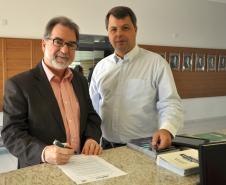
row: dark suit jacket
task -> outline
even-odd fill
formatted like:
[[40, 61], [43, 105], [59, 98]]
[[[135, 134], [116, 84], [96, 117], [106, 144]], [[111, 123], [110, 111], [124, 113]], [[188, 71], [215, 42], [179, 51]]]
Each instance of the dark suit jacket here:
[[[53, 91], [45, 73], [41, 63], [39, 63], [37, 67], [28, 71], [15, 76], [6, 81], [5, 88], [3, 108], [3, 123], [2, 138], [7, 149], [18, 158], [18, 166], [19, 168], [41, 163], [41, 154], [45, 146], [53, 144], [54, 139], [57, 139], [62, 142], [66, 142], [66, 135], [63, 122], [58, 104]], [[92, 138], [99, 143], [101, 135], [101, 131], [100, 127], [101, 121], [93, 107], [89, 96], [87, 80], [77, 72], [73, 71], [73, 75], [72, 84], [80, 106], [80, 128], [81, 150], [84, 144], [84, 143], [87, 138]]]

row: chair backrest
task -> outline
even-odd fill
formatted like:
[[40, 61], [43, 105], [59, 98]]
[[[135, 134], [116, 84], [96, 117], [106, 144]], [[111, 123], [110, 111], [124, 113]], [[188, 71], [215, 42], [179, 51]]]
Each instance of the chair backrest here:
[[203, 145], [201, 145], [199, 149], [199, 153], [200, 179], [200, 184], [203, 185], [225, 185], [226, 183], [226, 143], [225, 141], [223, 142], [210, 143]]

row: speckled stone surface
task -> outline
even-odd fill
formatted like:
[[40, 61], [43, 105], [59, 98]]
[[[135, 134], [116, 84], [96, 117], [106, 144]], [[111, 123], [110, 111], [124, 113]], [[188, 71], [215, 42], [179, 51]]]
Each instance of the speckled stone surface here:
[[[195, 185], [199, 180], [199, 176], [195, 175], [184, 177], [178, 175], [174, 173], [157, 166], [154, 159], [151, 159], [143, 154], [139, 152], [130, 149], [126, 147], [119, 147], [121, 148], [112, 149], [103, 151], [103, 154], [99, 156], [111, 163], [115, 166], [128, 173], [127, 175], [123, 176], [95, 182], [90, 183], [86, 183], [86, 185]], [[72, 185], [77, 184], [68, 177], [55, 165], [46, 164], [38, 165], [0, 174], [0, 185]]]

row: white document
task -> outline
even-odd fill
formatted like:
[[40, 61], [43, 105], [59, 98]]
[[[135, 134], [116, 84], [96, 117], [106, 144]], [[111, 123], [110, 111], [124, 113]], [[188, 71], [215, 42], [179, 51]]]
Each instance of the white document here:
[[103, 159], [95, 155], [73, 155], [68, 164], [62, 165], [58, 165], [59, 168], [68, 176], [74, 181], [78, 184], [88, 183], [89, 182], [106, 179], [119, 176], [125, 175], [128, 173], [126, 173], [107, 162]]

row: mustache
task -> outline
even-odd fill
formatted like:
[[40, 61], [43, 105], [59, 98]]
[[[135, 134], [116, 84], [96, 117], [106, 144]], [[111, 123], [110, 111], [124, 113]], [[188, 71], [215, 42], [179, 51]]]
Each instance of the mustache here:
[[61, 53], [57, 53], [55, 57], [56, 59], [58, 57], [68, 59], [70, 57], [66, 55], [67, 54]]

